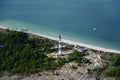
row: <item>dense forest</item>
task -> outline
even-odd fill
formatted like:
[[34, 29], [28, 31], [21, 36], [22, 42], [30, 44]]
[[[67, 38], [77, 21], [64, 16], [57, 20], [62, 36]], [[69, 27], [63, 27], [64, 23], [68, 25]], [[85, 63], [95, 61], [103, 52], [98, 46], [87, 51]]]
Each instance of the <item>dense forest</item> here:
[[56, 65], [56, 63], [54, 59], [55, 58], [49, 57], [48, 57], [44, 54], [49, 53], [51, 47], [55, 45], [48, 39], [44, 38], [29, 38], [28, 34], [26, 33], [14, 31], [5, 30], [8, 32], [4, 33], [0, 33], [0, 72], [5, 71], [7, 71], [14, 74], [15, 73], [25, 74], [26, 73], [32, 73], [42, 70], [52, 70], [56, 69], [59, 65]]
[[120, 80], [120, 55], [116, 55], [115, 58], [113, 55], [109, 60], [111, 63], [111, 67], [106, 71], [105, 72], [105, 76], [114, 77], [115, 77], [115, 80]]

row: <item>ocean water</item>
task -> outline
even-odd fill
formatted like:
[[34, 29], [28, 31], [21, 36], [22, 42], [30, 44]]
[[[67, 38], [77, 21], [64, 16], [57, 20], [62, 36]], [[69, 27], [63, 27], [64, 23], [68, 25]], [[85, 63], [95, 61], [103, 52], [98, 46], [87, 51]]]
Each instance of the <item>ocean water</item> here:
[[[113, 49], [120, 50], [120, 4], [120, 0], [0, 0], [0, 25], [13, 28], [22, 29], [27, 29], [31, 32], [43, 34], [50, 36], [57, 37], [60, 33], [64, 39], [69, 39], [73, 41], [86, 43], [89, 44], [96, 45], [101, 47]], [[93, 31], [93, 28], [97, 27], [97, 31]]]

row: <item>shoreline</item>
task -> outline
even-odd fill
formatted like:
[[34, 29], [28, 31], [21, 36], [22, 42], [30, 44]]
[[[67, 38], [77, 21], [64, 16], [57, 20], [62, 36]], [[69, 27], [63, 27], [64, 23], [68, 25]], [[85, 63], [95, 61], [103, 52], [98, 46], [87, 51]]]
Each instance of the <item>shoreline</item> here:
[[[105, 48], [93, 45], [89, 44], [81, 43], [82, 42], [77, 42], [65, 39], [62, 39], [62, 42], [73, 45], [79, 45], [90, 49], [94, 49], [100, 51], [114, 53], [120, 53], [120, 51], [118, 50]], [[57, 42], [58, 38], [53, 37], [42, 34], [38, 33], [34, 33], [29, 31], [27, 32], [25, 33], [27, 33], [39, 36], [44, 37], [49, 39], [56, 40]], [[4, 26], [0, 26], [0, 28], [5, 29], [6, 29], [8, 28]], [[20, 30], [15, 30], [18, 31], [22, 31]], [[10, 28], [10, 30], [11, 30], [11, 29]]]

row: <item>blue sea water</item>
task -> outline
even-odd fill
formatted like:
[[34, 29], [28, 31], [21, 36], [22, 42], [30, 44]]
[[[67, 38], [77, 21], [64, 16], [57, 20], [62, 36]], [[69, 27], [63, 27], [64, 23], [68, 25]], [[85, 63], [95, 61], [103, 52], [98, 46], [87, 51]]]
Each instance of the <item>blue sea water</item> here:
[[[96, 45], [102, 47], [113, 49], [120, 50], [120, 24], [120, 0], [0, 0], [0, 25], [6, 26], [9, 27], [21, 29], [26, 28], [31, 32], [49, 35], [49, 36], [58, 37], [59, 33], [60, 34], [62, 35], [64, 39], [69, 39], [77, 42], [81, 42], [89, 44]], [[98, 30], [94, 32], [93, 29], [95, 26], [97, 29]]]

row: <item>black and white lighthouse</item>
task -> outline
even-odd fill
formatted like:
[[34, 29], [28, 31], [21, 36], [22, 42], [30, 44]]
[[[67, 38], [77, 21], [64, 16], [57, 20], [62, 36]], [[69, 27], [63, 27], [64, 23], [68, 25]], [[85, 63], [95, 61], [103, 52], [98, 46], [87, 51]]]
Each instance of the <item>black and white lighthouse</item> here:
[[58, 55], [60, 55], [61, 57], [62, 53], [62, 44], [61, 39], [61, 35], [59, 35], [59, 39], [58, 43], [59, 41], [58, 46]]

